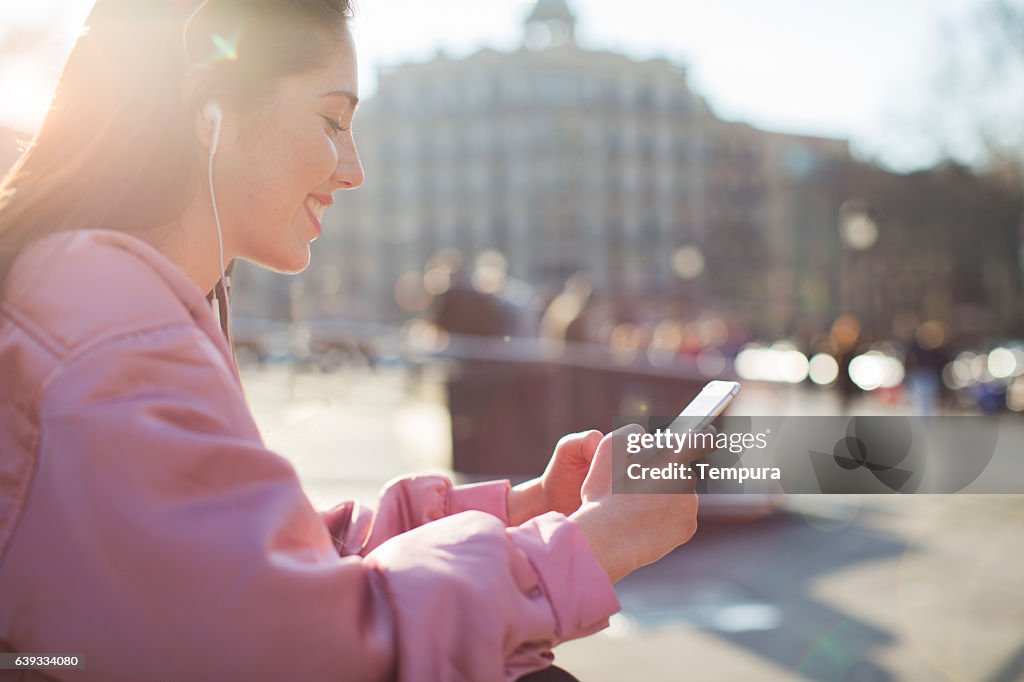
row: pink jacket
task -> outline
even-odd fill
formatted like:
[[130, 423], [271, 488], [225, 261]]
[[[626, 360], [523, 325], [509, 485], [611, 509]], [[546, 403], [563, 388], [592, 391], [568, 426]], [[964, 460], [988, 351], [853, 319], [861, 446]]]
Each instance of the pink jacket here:
[[615, 593], [577, 526], [556, 512], [507, 528], [507, 481], [456, 487], [440, 475], [401, 479], [386, 486], [377, 513], [350, 502], [319, 515], [310, 505], [289, 462], [264, 447], [218, 324], [200, 290], [154, 248], [123, 233], [93, 230], [58, 234], [36, 242], [21, 253], [7, 279], [0, 305], [0, 639], [16, 652], [84, 654], [85, 668], [48, 673], [60, 679], [83, 680], [509, 680], [548, 664], [557, 643], [598, 631], [618, 608]]

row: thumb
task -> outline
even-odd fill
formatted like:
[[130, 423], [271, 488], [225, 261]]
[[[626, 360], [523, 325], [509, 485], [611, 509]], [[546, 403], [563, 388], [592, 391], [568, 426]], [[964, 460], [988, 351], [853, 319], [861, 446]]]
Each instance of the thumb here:
[[594, 430], [590, 430], [583, 435], [578, 444], [578, 456], [580, 460], [590, 466], [592, 463], [598, 447], [604, 436], [600, 431]]
[[555, 446], [555, 452], [563, 461], [588, 466], [592, 459], [597, 446], [603, 434], [595, 430], [568, 434], [562, 437]]
[[628, 438], [632, 434], [642, 434], [646, 432], [640, 425], [632, 424], [620, 428], [608, 434], [601, 438], [595, 449], [589, 470], [581, 488], [581, 497], [584, 502], [595, 500], [610, 494], [612, 490], [614, 450], [618, 441]]

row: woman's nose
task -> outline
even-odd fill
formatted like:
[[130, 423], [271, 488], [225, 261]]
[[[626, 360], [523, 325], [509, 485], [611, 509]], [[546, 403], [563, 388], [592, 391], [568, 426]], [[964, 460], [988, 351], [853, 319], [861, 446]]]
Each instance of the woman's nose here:
[[354, 189], [360, 186], [364, 180], [364, 173], [354, 141], [350, 141], [339, 151], [338, 162], [332, 179], [337, 189]]

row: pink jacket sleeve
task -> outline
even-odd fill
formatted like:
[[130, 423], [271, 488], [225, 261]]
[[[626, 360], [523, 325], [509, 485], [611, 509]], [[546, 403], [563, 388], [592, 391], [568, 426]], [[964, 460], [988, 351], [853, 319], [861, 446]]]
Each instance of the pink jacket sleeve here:
[[[498, 491], [463, 494], [429, 477], [390, 487], [383, 497], [379, 529], [343, 528], [360, 550], [341, 557], [324, 520], [309, 504], [289, 463], [263, 446], [236, 379], [209, 337], [193, 325], [181, 324], [109, 339], [70, 357], [52, 376], [38, 402], [39, 440], [33, 483], [14, 535], [0, 563], [0, 636], [20, 651], [82, 652], [87, 667], [66, 673], [69, 680], [187, 679], [192, 680], [509, 680], [548, 663], [554, 644], [599, 630], [618, 607], [615, 594], [577, 526], [554, 512], [509, 529], [498, 514], [459, 510]], [[420, 505], [427, 493], [405, 494], [422, 485], [444, 503]], [[347, 525], [360, 515], [338, 513], [334, 520]]]
[[376, 513], [366, 506], [352, 501], [344, 502], [320, 514], [341, 556], [364, 555], [388, 539], [429, 522], [464, 511], [485, 511], [508, 525], [508, 492], [511, 484], [505, 480], [456, 486], [446, 477], [438, 475], [411, 475], [393, 479], [384, 486]]

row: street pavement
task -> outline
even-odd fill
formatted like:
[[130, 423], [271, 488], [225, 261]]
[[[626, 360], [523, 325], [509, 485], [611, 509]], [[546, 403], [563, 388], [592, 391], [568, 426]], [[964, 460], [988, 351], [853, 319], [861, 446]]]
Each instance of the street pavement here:
[[[693, 541], [657, 563], [636, 572], [616, 586], [623, 609], [602, 633], [558, 647], [556, 661], [584, 682], [635, 680], [971, 680], [1011, 682], [1024, 678], [1024, 495], [960, 495], [937, 496], [791, 496], [779, 511], [756, 520], [704, 522]], [[347, 368], [331, 374], [300, 374], [278, 368], [243, 371], [247, 394], [267, 445], [292, 461], [314, 506], [325, 508], [347, 498], [372, 503], [381, 485], [391, 477], [414, 471], [449, 473], [450, 417], [444, 405], [443, 383], [430, 369], [416, 380], [400, 369]], [[830, 393], [796, 388], [776, 389], [764, 386], [745, 387], [732, 409], [738, 414], [834, 414], [839, 405]], [[879, 406], [863, 400], [852, 407], [853, 413], [877, 413]]]

